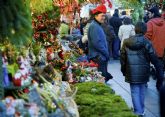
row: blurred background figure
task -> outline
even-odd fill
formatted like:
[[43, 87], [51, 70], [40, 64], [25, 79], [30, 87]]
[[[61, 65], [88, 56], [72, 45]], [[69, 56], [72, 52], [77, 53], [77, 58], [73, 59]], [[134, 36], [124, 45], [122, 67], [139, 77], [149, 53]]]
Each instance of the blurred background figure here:
[[123, 20], [123, 24], [124, 25], [120, 26], [118, 34], [119, 38], [121, 42], [121, 47], [122, 47], [124, 39], [126, 39], [134, 35], [135, 35], [135, 28], [133, 24], [132, 23], [131, 19], [127, 17], [126, 16]]
[[119, 28], [122, 24], [122, 22], [120, 18], [119, 17], [119, 10], [117, 9], [115, 9], [113, 16], [110, 18], [109, 23], [113, 28], [116, 35], [116, 39], [113, 40], [112, 45], [112, 54], [114, 59], [119, 59], [120, 55], [119, 56], [120, 44], [120, 40], [118, 36]]
[[123, 22], [124, 18], [128, 17], [126, 11], [122, 11], [121, 14], [120, 18]]
[[112, 47], [113, 41], [117, 38], [113, 28], [109, 23], [109, 18], [106, 14], [105, 19], [105, 20], [103, 24], [102, 25], [104, 31], [106, 36], [108, 46], [110, 57], [114, 57], [112, 55]]
[[156, 54], [158, 55], [159, 59], [164, 66], [163, 59], [163, 57], [165, 53], [164, 54], [165, 44], [165, 17], [162, 13], [162, 18], [159, 12], [159, 8], [155, 6], [153, 8], [149, 9], [149, 17], [150, 19], [147, 23], [147, 31], [145, 35], [145, 37], [151, 41], [155, 50], [156, 50]]

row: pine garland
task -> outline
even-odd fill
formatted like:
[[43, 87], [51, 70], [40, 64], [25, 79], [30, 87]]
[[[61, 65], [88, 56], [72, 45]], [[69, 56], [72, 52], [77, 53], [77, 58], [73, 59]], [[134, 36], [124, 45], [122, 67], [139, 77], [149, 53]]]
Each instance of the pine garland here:
[[31, 18], [30, 6], [29, 1], [31, 0], [1, 0], [0, 3], [0, 17], [1, 15], [0, 22], [0, 39], [1, 43], [8, 42], [10, 42], [15, 45], [20, 47], [20, 46], [28, 44], [31, 42], [32, 33]]
[[86, 82], [84, 83], [80, 83], [76, 84], [76, 87], [78, 87], [78, 92], [77, 92], [75, 100], [78, 105], [79, 105], [79, 109], [80, 117], [136, 117], [128, 107], [124, 101], [120, 96], [115, 95], [111, 88], [105, 85], [105, 84], [93, 82]]

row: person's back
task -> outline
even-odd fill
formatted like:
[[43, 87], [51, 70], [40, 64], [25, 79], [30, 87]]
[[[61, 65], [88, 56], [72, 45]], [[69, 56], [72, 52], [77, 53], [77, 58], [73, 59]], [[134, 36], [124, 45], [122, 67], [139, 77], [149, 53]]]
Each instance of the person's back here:
[[147, 22], [147, 28], [148, 28], [147, 32], [145, 36], [150, 40], [151, 40], [151, 41], [153, 45], [156, 50], [156, 52], [159, 57], [163, 57], [163, 55], [165, 47], [165, 19], [161, 18], [154, 18], [150, 20]]
[[120, 33], [120, 29], [119, 30], [120, 34], [119, 32], [119, 38], [124, 41], [124, 39], [126, 39], [130, 37], [131, 36], [135, 35], [134, 26], [135, 25], [130, 25], [132, 24], [128, 25], [123, 25], [120, 27], [121, 28], [121, 32]]
[[[121, 51], [121, 65], [122, 65], [121, 69], [123, 73], [126, 77], [126, 81], [132, 83], [132, 82], [139, 83], [145, 83], [149, 80], [150, 72], [150, 61], [155, 67], [157, 72], [157, 78], [163, 78], [162, 71], [163, 73], [163, 67], [160, 62], [150, 41], [144, 37], [144, 34], [135, 32], [138, 33], [136, 35], [124, 40], [123, 45]], [[145, 28], [141, 27], [141, 29], [145, 30]], [[136, 27], [135, 30], [137, 30]], [[140, 25], [142, 25], [141, 23]]]
[[112, 56], [115, 60], [119, 59], [120, 53], [119, 55], [120, 47], [120, 40], [118, 36], [119, 27], [122, 25], [122, 22], [120, 18], [119, 19], [119, 15], [118, 11], [119, 13], [118, 9], [115, 9], [115, 14], [114, 12], [113, 17], [110, 18], [109, 23], [113, 28], [116, 36], [116, 39], [113, 40], [112, 45]]
[[156, 54], [157, 52], [158, 57], [162, 58], [163, 56], [165, 45], [165, 17], [160, 18], [162, 17], [161, 16], [159, 12], [159, 8], [155, 6], [156, 7], [150, 8], [148, 12], [150, 14], [148, 15], [150, 19], [147, 23], [147, 34], [146, 32], [145, 37], [149, 39], [152, 43], [155, 49], [156, 49]]
[[115, 12], [114, 14], [109, 20], [110, 25], [114, 28], [115, 34], [118, 35], [119, 28], [122, 24], [122, 22], [120, 18], [119, 17], [118, 12]]
[[131, 19], [127, 17], [123, 20], [123, 24], [124, 25], [120, 26], [118, 35], [121, 41], [121, 47], [125, 38], [126, 39], [134, 35], [135, 35], [135, 29], [134, 25], [132, 25]]
[[107, 41], [108, 43], [112, 43], [112, 42], [116, 37], [116, 35], [112, 26], [109, 24], [109, 20], [108, 16], [106, 16], [105, 21], [102, 25], [102, 27], [106, 36]]
[[151, 42], [144, 37], [145, 32], [146, 34], [147, 28], [146, 24], [142, 22], [138, 22], [135, 27], [135, 29], [136, 35], [124, 40], [123, 45], [121, 51], [121, 56], [120, 60], [121, 64], [121, 70], [123, 74], [125, 77], [125, 81], [131, 84], [130, 85], [130, 86], [132, 101], [134, 109], [134, 113], [138, 116], [140, 117], [144, 117], [145, 111], [145, 105], [144, 101], [145, 99], [145, 95], [146, 85], [149, 80], [150, 72], [150, 62], [153, 64], [156, 69], [157, 79], [157, 83], [156, 85], [158, 90], [162, 87], [163, 83], [163, 67], [160, 62], [156, 54], [155, 53], [154, 49], [152, 46]]
[[102, 27], [106, 36], [107, 44], [108, 44], [108, 48], [110, 56], [111, 58], [112, 56], [112, 52], [113, 48], [112, 50], [113, 44], [113, 42], [117, 37], [112, 26], [109, 24], [109, 20], [108, 16], [106, 16], [104, 24], [102, 24]]
[[125, 12], [127, 11], [122, 11], [120, 18], [122, 22], [124, 19], [124, 18], [128, 17], [127, 13]]
[[122, 20], [121, 22], [120, 18], [114, 16], [110, 18], [109, 22], [112, 27], [113, 25], [114, 30], [116, 35], [118, 35], [119, 28], [122, 24]]
[[143, 35], [139, 34], [134, 36], [133, 36], [128, 39], [125, 39], [124, 42], [123, 47], [126, 52], [126, 56], [127, 60], [125, 64], [126, 64], [127, 67], [125, 68], [126, 72], [125, 70], [126, 81], [130, 83], [132, 82], [137, 83], [144, 83], [148, 82], [150, 74], [150, 66], [149, 55], [145, 54], [149, 52], [149, 51], [153, 53], [155, 52], [153, 51], [155, 50], [151, 49], [151, 43], [147, 40], [145, 39]]

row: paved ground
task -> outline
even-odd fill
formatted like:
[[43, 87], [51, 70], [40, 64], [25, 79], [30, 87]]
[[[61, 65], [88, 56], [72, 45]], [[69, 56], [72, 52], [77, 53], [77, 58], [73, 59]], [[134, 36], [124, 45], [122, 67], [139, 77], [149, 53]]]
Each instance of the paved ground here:
[[[109, 83], [111, 88], [115, 90], [115, 93], [121, 96], [122, 96], [122, 98], [126, 101], [127, 105], [131, 108], [132, 107], [132, 103], [131, 98], [129, 84], [124, 81], [124, 78], [121, 72], [120, 71], [120, 65], [119, 61], [115, 60], [111, 60], [109, 63], [108, 67], [108, 71], [115, 77], [111, 80], [107, 82]], [[146, 93], [145, 105], [146, 109], [145, 108], [146, 117], [160, 117], [159, 114], [159, 100], [158, 93], [155, 86], [155, 79], [154, 81], [151, 77], [149, 84], [148, 82], [148, 87]]]

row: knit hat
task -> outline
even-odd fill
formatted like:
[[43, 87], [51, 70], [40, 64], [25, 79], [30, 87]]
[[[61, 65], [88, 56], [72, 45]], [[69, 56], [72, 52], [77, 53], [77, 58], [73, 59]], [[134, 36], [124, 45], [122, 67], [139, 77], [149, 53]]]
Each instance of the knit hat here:
[[100, 5], [98, 6], [94, 9], [92, 10], [92, 14], [96, 14], [97, 12], [106, 13], [106, 7], [104, 5]]

